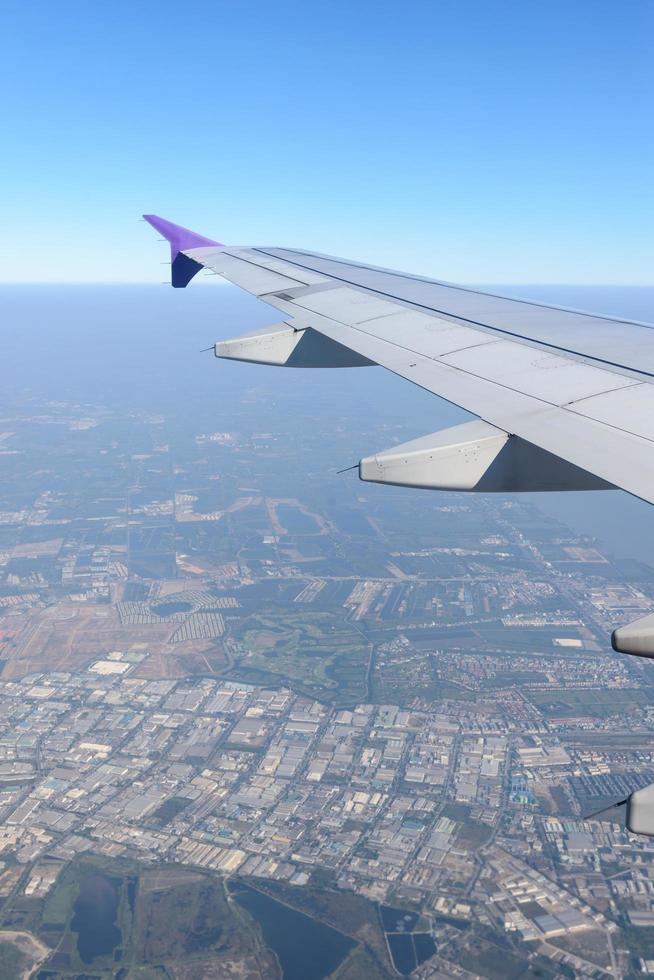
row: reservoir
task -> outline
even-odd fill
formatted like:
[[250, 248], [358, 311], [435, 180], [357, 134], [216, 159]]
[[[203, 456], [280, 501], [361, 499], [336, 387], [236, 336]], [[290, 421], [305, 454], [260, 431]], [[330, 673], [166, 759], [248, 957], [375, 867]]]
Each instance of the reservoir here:
[[340, 932], [245, 885], [230, 886], [232, 897], [256, 919], [262, 929], [264, 940], [277, 956], [282, 970], [283, 980], [323, 980], [331, 974], [356, 944], [354, 940]]
[[178, 601], [180, 600], [160, 603], [152, 607], [152, 611], [159, 617], [164, 618], [177, 614], [189, 612], [193, 609], [193, 605], [186, 601]]
[[75, 902], [71, 929], [78, 934], [77, 949], [82, 962], [89, 964], [99, 957], [111, 955], [122, 940], [122, 934], [116, 923], [120, 894], [121, 878], [97, 872], [92, 872], [82, 879], [78, 896]]
[[277, 514], [280, 522], [290, 534], [315, 534], [319, 533], [320, 529], [313, 517], [306, 514], [297, 507], [281, 504], [277, 508]]

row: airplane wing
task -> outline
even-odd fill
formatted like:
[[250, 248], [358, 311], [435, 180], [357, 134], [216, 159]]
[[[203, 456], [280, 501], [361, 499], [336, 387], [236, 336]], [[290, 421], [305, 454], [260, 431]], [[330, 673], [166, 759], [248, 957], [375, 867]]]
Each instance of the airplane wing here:
[[[174, 285], [185, 285], [201, 267], [211, 270], [282, 312], [281, 326], [216, 346], [218, 355], [292, 366], [378, 364], [478, 416], [492, 427], [474, 432], [509, 434], [545, 452], [550, 471], [557, 466], [550, 457], [568, 462], [575, 468], [556, 469], [555, 488], [614, 486], [654, 503], [654, 336], [651, 325], [553, 307], [293, 249], [226, 247], [149, 214], [145, 218], [171, 242]], [[506, 485], [489, 489], [534, 489], [538, 486]], [[524, 463], [535, 464], [523, 446]], [[593, 476], [585, 482], [580, 471]]]

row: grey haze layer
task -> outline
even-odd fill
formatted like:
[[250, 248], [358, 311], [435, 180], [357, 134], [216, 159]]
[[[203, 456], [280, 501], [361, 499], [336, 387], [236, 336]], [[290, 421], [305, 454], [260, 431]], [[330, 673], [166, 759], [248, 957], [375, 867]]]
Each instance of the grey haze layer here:
[[[400, 422], [408, 439], [466, 419], [467, 414], [381, 370], [358, 371], [355, 386], [350, 371], [293, 372], [291, 376], [264, 367], [242, 364], [221, 365], [209, 352], [199, 352], [216, 341], [278, 321], [279, 312], [229, 286], [192, 288], [182, 293], [156, 286], [14, 285], [0, 287], [3, 330], [3, 407], [44, 397], [54, 401], [80, 401], [174, 416], [180, 431], [196, 431], [208, 425], [219, 426], [221, 402], [239, 398], [246, 389], [263, 389], [273, 394], [280, 420], [288, 413], [301, 413], [305, 404], [319, 405], [327, 427], [352, 416], [367, 420], [361, 427], [359, 456], [384, 447], [383, 425]], [[534, 503], [579, 531], [598, 537], [610, 553], [653, 563], [654, 509], [618, 491], [589, 494], [533, 494]], [[654, 287], [494, 286], [492, 287], [501, 293], [637, 320], [654, 320]], [[274, 429], [275, 418], [269, 415], [265, 425]]]

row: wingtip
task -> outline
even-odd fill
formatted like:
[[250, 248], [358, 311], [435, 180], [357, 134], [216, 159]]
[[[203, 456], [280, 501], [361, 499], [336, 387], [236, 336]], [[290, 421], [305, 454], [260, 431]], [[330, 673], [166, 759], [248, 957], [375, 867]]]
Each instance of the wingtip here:
[[173, 286], [177, 288], [184, 288], [202, 267], [198, 262], [183, 253], [187, 250], [207, 246], [216, 246], [220, 247], [221, 243], [215, 241], [182, 226], [177, 225], [157, 215], [151, 214], [142, 214], [143, 219], [159, 232], [170, 243], [171, 267], [171, 281]]
[[213, 245], [220, 247], [221, 243], [193, 231], [154, 214], [142, 214], [143, 219], [168, 240], [171, 246], [171, 255], [174, 260], [176, 254], [187, 249]]

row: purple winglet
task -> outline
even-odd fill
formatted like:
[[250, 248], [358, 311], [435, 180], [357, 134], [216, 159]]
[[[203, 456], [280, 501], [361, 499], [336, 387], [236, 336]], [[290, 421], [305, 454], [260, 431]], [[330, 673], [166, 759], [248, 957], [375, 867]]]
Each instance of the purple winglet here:
[[169, 241], [171, 246], [171, 256], [173, 260], [179, 252], [187, 249], [212, 245], [220, 246], [220, 243], [154, 215], [143, 214], [143, 218]]
[[188, 249], [214, 245], [220, 247], [222, 244], [184, 228], [155, 215], [144, 214], [143, 218], [169, 241], [171, 254], [172, 278], [172, 285], [176, 287], [184, 287], [202, 267], [199, 263], [182, 253]]

